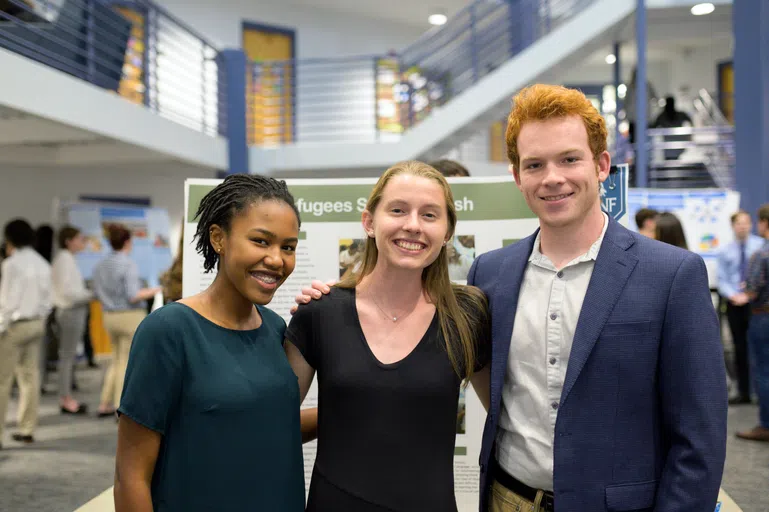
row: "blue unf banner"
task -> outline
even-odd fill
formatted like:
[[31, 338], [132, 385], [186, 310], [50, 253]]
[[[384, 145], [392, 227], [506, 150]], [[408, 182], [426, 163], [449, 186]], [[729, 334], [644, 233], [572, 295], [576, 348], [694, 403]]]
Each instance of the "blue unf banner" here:
[[600, 184], [600, 195], [602, 208], [609, 216], [618, 221], [619, 221], [627, 214], [628, 190], [628, 178], [629, 164], [621, 164], [616, 166], [612, 166], [610, 173], [606, 180]]

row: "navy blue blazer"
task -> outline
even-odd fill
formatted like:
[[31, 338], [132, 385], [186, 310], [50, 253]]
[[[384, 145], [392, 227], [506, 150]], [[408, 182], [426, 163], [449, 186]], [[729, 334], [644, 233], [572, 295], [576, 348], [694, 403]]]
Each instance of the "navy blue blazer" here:
[[[575, 332], [554, 433], [554, 493], [557, 512], [610, 511], [703, 512], [715, 510], [726, 453], [727, 397], [725, 365], [718, 320], [710, 296], [705, 264], [699, 255], [637, 235], [611, 219], [592, 274]], [[481, 477], [480, 512], [487, 512], [490, 487], [494, 477], [492, 460], [501, 407], [501, 399], [521, 282], [537, 233], [515, 244], [480, 255], [469, 272], [468, 283], [480, 287], [489, 299], [492, 323], [491, 403], [484, 430], [480, 461]]]

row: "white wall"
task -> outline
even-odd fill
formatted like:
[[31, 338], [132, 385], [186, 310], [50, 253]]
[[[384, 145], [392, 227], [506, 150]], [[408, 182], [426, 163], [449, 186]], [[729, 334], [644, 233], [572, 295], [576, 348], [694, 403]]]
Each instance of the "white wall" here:
[[32, 168], [10, 167], [0, 163], [0, 222], [1, 226], [14, 217], [24, 217], [35, 226], [56, 221], [52, 218], [54, 199], [75, 200], [81, 195], [110, 195], [150, 197], [152, 206], [168, 209], [170, 215], [171, 227], [171, 248], [175, 252], [178, 242], [184, 205], [184, 180], [189, 177], [206, 178], [215, 178], [215, 172], [178, 164], [171, 163], [148, 168], [123, 167], [107, 168], [68, 168], [64, 167]]
[[219, 48], [241, 48], [241, 27], [243, 21], [281, 26], [296, 30], [297, 58], [301, 59], [347, 55], [384, 54], [391, 49], [398, 50], [414, 41], [423, 31], [418, 28], [350, 14], [341, 14], [321, 9], [283, 5], [279, 0], [265, 1], [243, 0], [222, 0], [218, 2], [202, 2], [187, 0], [159, 0], [158, 3], [184, 22], [190, 25]]
[[[591, 65], [581, 63], [557, 74], [557, 82], [566, 85], [604, 85], [613, 83], [613, 66], [605, 64]], [[647, 77], [659, 95], [663, 95], [671, 91], [672, 84], [671, 73], [672, 62], [667, 61], [649, 62], [647, 69]], [[622, 79], [625, 83], [629, 83], [632, 71], [631, 65], [624, 65], [622, 71]]]
[[716, 93], [718, 85], [717, 68], [718, 63], [732, 59], [733, 54], [731, 41], [720, 39], [712, 41], [710, 46], [687, 51], [683, 49], [675, 51], [671, 60], [671, 92], [677, 95], [685, 94], [688, 89], [690, 96], [694, 96], [701, 87], [712, 93]]

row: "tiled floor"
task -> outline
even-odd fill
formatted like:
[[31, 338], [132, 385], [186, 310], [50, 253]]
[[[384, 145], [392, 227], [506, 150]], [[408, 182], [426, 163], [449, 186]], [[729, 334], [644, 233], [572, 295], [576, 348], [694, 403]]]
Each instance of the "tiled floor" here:
[[[41, 420], [35, 443], [27, 446], [21, 446], [10, 439], [14, 424], [8, 424], [0, 456], [0, 512], [71, 512], [110, 486], [113, 481], [116, 425], [112, 419], [96, 419], [92, 414], [84, 417], [61, 416], [56, 398], [52, 393], [42, 397]], [[769, 512], [769, 444], [752, 443], [733, 438], [733, 432], [740, 429], [752, 427], [757, 419], [757, 409], [754, 405], [730, 408], [729, 419], [730, 434], [726, 468], [722, 486], [745, 512]], [[97, 405], [102, 371], [85, 369], [78, 372], [78, 381], [84, 391], [81, 395], [94, 410]], [[15, 405], [13, 403], [7, 419], [15, 418]]]

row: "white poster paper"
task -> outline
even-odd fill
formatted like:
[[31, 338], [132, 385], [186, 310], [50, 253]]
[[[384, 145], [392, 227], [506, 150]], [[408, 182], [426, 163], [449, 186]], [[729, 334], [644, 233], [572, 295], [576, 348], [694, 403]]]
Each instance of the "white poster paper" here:
[[[708, 270], [711, 289], [717, 286], [717, 257], [721, 249], [733, 240], [730, 216], [739, 209], [740, 197], [737, 191], [721, 189], [631, 189], [629, 195], [628, 217], [633, 220], [638, 210], [642, 208], [651, 208], [661, 212], [670, 212], [676, 215], [682, 224], [689, 249], [703, 257]], [[634, 220], [628, 225], [632, 230], [637, 230]]]

